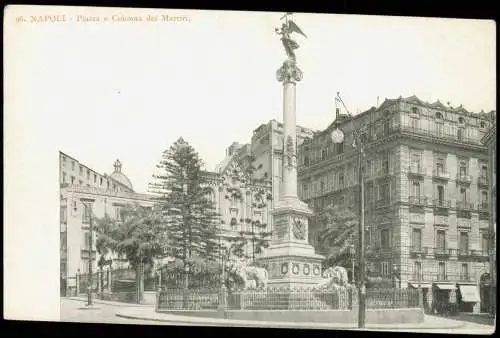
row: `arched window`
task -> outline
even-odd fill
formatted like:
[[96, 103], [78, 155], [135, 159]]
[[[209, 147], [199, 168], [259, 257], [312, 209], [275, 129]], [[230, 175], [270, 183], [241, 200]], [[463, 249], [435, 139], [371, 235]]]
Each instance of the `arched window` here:
[[436, 113], [436, 118], [438, 119], [442, 119], [443, 117], [441, 113], [439, 112]]
[[459, 117], [458, 122], [461, 124], [465, 123], [464, 122], [464, 118], [463, 117]]
[[480, 124], [480, 128], [485, 128], [486, 126], [485, 122], [483, 121], [481, 121]]
[[414, 107], [413, 108], [412, 106], [411, 111], [413, 114], [418, 114], [419, 113], [418, 108]]

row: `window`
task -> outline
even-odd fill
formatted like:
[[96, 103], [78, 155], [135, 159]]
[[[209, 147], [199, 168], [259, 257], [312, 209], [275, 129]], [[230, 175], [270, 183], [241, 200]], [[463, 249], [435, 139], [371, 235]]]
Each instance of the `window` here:
[[466, 203], [467, 201], [467, 192], [466, 188], [461, 188], [460, 191], [460, 199], [462, 203]]
[[412, 113], [414, 114], [418, 114], [418, 109], [416, 107], [412, 107], [414, 108], [411, 108]]
[[464, 161], [460, 161], [459, 164], [459, 173], [461, 177], [466, 176], [467, 174], [467, 163]]
[[75, 163], [76, 162], [72, 161], [72, 171], [76, 170], [75, 169]]
[[103, 183], [103, 179], [101, 176], [100, 181], [100, 185], [104, 184]]
[[388, 155], [385, 155], [382, 161], [382, 174], [388, 174], [389, 172], [389, 162]]
[[439, 262], [438, 267], [438, 280], [443, 281], [447, 280], [446, 279], [446, 267], [444, 262]]
[[305, 155], [304, 158], [304, 164], [305, 166], [309, 166], [310, 161], [309, 156], [310, 155]]
[[422, 271], [421, 262], [417, 261], [415, 262], [414, 263], [414, 277], [413, 275], [414, 280], [422, 280]]
[[418, 129], [418, 120], [417, 118], [411, 117], [410, 120], [410, 124], [411, 128], [416, 129]]
[[60, 209], [60, 222], [66, 224], [67, 222], [67, 207], [65, 206], [61, 206]]
[[83, 209], [82, 222], [83, 224], [87, 224], [90, 222], [91, 212], [91, 208], [88, 203], [83, 203]]
[[366, 173], [365, 173], [367, 177], [371, 177], [372, 171], [372, 161], [370, 160], [369, 159], [366, 163]]
[[339, 172], [339, 189], [342, 189], [344, 186], [344, 172], [342, 168]]
[[443, 136], [444, 132], [443, 134], [443, 124], [441, 123], [437, 123], [437, 136]]
[[75, 177], [73, 176], [71, 176], [71, 184], [74, 184], [75, 180]]
[[384, 249], [388, 249], [390, 246], [390, 233], [388, 229], [385, 229], [381, 231], [381, 247]]
[[445, 159], [442, 157], [437, 157], [436, 160], [436, 171], [438, 175], [443, 174], [445, 171]]
[[384, 120], [383, 127], [383, 135], [385, 136], [389, 135], [390, 131], [390, 122], [391, 121], [387, 120], [385, 122]]
[[416, 181], [412, 181], [411, 190], [411, 196], [415, 198], [417, 200], [419, 200], [420, 196], [420, 182]]
[[109, 191], [110, 186], [110, 182], [109, 181], [105, 182], [107, 183], [107, 188]]
[[461, 266], [461, 278], [459, 278], [463, 281], [467, 281], [469, 280], [469, 276], [468, 265], [467, 263], [463, 263]]
[[458, 121], [460, 124], [464, 123], [464, 121], [463, 117], [459, 117]]
[[443, 230], [438, 230], [437, 233], [437, 237], [436, 244], [438, 251], [438, 252], [443, 253], [446, 248], [446, 232]]
[[87, 171], [87, 180], [90, 180], [90, 172], [88, 168]]
[[464, 141], [465, 129], [463, 128], [459, 128], [458, 131], [458, 140], [460, 141]]
[[321, 159], [322, 161], [326, 160], [327, 156], [327, 151], [324, 149], [322, 149], [321, 152]]
[[480, 128], [485, 128], [486, 127], [485, 122], [480, 122]]
[[79, 180], [79, 184], [80, 186], [83, 185], [83, 181], [81, 180]]
[[339, 199], [339, 203], [338, 201], [339, 205], [344, 205], [345, 201], [345, 197], [344, 196], [340, 196]]
[[444, 186], [440, 185], [438, 185], [437, 188], [437, 196], [439, 204], [440, 205], [442, 205], [444, 201]]
[[97, 181], [97, 176], [98, 175], [94, 174], [94, 183], [98, 182]]
[[439, 112], [437, 112], [436, 115], [436, 119], [442, 119], [442, 114]]
[[483, 208], [486, 208], [488, 205], [488, 192], [486, 191], [481, 191], [481, 204]]
[[81, 166], [80, 165], [79, 170], [80, 176], [83, 176], [83, 167]]
[[325, 179], [321, 179], [320, 184], [320, 192], [324, 192], [325, 187], [324, 180]]
[[411, 166], [413, 170], [417, 170], [418, 171], [421, 166], [421, 158], [420, 154], [416, 153], [413, 153], [411, 156]]
[[63, 174], [62, 183], [66, 183], [66, 172], [63, 172]]
[[66, 165], [66, 157], [62, 156], [62, 164], [64, 168]]
[[115, 219], [116, 221], [120, 221], [124, 220], [122, 218], [122, 210], [120, 206], [115, 206], [114, 210], [115, 212]]
[[389, 184], [388, 182], [384, 182], [379, 185], [379, 200], [388, 202], [389, 200]]
[[342, 143], [337, 144], [337, 153], [343, 153], [344, 147], [344, 142], [340, 142]]
[[483, 254], [488, 254], [489, 248], [489, 237], [487, 233], [483, 233], [481, 237], [481, 247]]
[[369, 230], [365, 230], [365, 244], [367, 245], [371, 245], [371, 234]]
[[481, 168], [481, 178], [486, 179], [487, 179], [488, 175], [487, 165], [486, 167], [486, 165], [482, 165]]
[[421, 229], [416, 229], [414, 228], [412, 232], [412, 247], [413, 251], [419, 252], [421, 251], [422, 237]]
[[459, 245], [460, 249], [460, 253], [465, 256], [468, 252], [469, 248], [469, 240], [468, 233], [466, 232], [460, 232], [460, 241]]
[[366, 198], [368, 203], [373, 202], [374, 200], [374, 188], [372, 183], [371, 182], [367, 184], [366, 185], [366, 192], [367, 198]]

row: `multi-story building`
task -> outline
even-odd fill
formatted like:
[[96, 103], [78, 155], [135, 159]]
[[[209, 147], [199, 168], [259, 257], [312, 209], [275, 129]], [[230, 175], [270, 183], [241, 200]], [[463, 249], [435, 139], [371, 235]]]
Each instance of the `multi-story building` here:
[[[60, 250], [60, 269], [61, 277], [69, 282], [68, 287], [73, 287], [70, 277], [74, 277], [77, 272], [87, 273], [89, 268], [90, 213], [99, 218], [107, 214], [116, 219], [120, 218], [120, 208], [127, 204], [137, 204], [145, 206], [153, 206], [151, 196], [134, 192], [130, 180], [123, 174], [121, 162], [117, 160], [114, 165], [114, 172], [110, 175], [102, 175], [79, 162], [74, 158], [60, 152]], [[93, 260], [93, 271], [97, 271], [97, 263], [100, 258], [96, 251], [95, 245], [96, 239], [94, 231], [92, 254]], [[126, 262], [116, 258], [113, 262], [113, 267], [119, 267]]]
[[[400, 287], [422, 287], [426, 303], [432, 306], [433, 300], [454, 302], [458, 300], [463, 306], [480, 310], [479, 283], [481, 276], [488, 272], [488, 236], [490, 211], [488, 207], [488, 152], [480, 141], [490, 126], [490, 116], [484, 113], [472, 114], [462, 107], [445, 106], [438, 101], [430, 105], [413, 96], [407, 98], [387, 99], [380, 105], [355, 116], [347, 116], [334, 122], [326, 129], [303, 143], [299, 149], [299, 163], [298, 174], [300, 198], [309, 203], [314, 210], [321, 210], [325, 205], [333, 203], [359, 205], [358, 166], [357, 148], [353, 146], [353, 129], [360, 132], [365, 145], [363, 163], [365, 182], [365, 236], [367, 244], [378, 249], [375, 274], [397, 279]], [[333, 144], [330, 133], [338, 126], [346, 135], [342, 144]], [[315, 224], [313, 218], [310, 228], [311, 243], [317, 245], [317, 233], [325, 225]]]
[[261, 236], [265, 233], [271, 233], [271, 221], [270, 212], [272, 204], [271, 186], [269, 182], [254, 182], [248, 177], [248, 173], [244, 167], [246, 162], [242, 161], [247, 153], [247, 147], [233, 143], [228, 149], [226, 158], [215, 168], [215, 172], [206, 172], [207, 181], [212, 189], [211, 200], [215, 203], [216, 209], [220, 217], [220, 236], [221, 242], [226, 248], [237, 238], [245, 240], [244, 251], [248, 257], [258, 257], [257, 242], [260, 239], [267, 241], [271, 240], [271, 236]]
[[[490, 230], [491, 237], [490, 240], [490, 271], [489, 278], [485, 278], [484, 282], [485, 286], [482, 291], [482, 298], [490, 299], [491, 303], [490, 309], [492, 313], [496, 313], [496, 254], [496, 125], [494, 124], [483, 138], [481, 142], [488, 147], [489, 161], [489, 171], [488, 175], [489, 191]], [[495, 116], [492, 116], [492, 121], [494, 121]], [[489, 283], [489, 291], [487, 286]]]

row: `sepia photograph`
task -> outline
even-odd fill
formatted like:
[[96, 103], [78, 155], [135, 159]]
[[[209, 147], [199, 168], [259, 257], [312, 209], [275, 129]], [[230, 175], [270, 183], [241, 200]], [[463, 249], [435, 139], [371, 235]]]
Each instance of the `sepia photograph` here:
[[[353, 330], [473, 334], [493, 334], [496, 323], [496, 23], [492, 20], [252, 11], [42, 6], [7, 6], [5, 10], [5, 186], [6, 198], [4, 275], [5, 319], [87, 323]], [[41, 287], [34, 296], [33, 282]]]

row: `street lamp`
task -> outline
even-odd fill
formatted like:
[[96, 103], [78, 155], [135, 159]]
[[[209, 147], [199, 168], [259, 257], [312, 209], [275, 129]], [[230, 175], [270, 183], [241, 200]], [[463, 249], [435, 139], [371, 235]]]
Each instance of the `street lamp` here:
[[[364, 178], [362, 165], [362, 161], [364, 152], [363, 148], [364, 148], [360, 133], [353, 128], [354, 142], [353, 146], [357, 148], [358, 152], [358, 172], [360, 204], [359, 215], [360, 213], [359, 232], [359, 255], [360, 259], [359, 266], [360, 271], [359, 282], [359, 303], [358, 326], [360, 328], [364, 328], [365, 324], [365, 297], [366, 293], [365, 280], [365, 268], [364, 231]], [[331, 138], [334, 143], [337, 144], [344, 142], [345, 138], [344, 132], [336, 127], [331, 134]]]
[[355, 285], [355, 279], [354, 275], [355, 267], [355, 246], [352, 242], [350, 246], [350, 251], [352, 267], [352, 279], [351, 283], [354, 285]]

